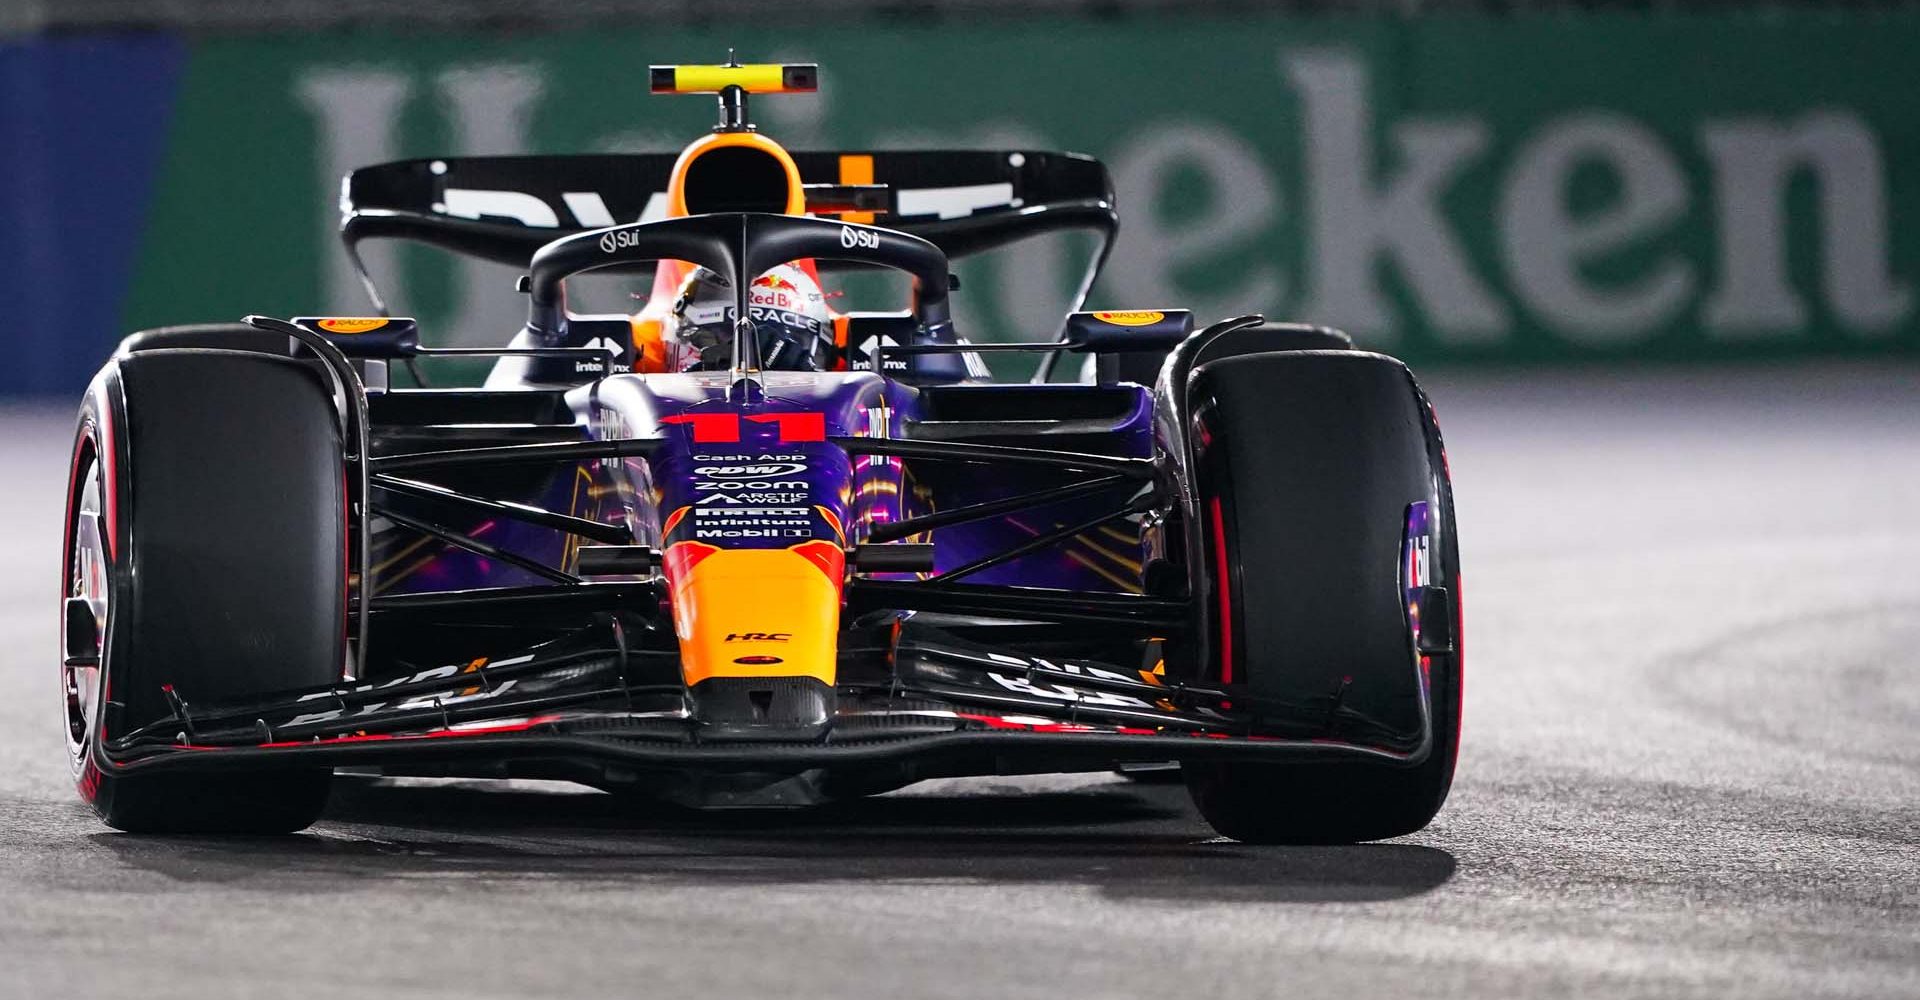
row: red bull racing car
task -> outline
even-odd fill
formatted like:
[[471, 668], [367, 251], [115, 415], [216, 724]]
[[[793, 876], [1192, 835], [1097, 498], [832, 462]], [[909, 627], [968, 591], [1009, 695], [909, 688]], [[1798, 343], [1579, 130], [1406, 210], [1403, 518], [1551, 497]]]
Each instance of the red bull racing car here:
[[[1178, 761], [1202, 815], [1224, 835], [1255, 842], [1346, 842], [1392, 837], [1424, 827], [1448, 794], [1459, 732], [1462, 648], [1459, 556], [1447, 462], [1432, 410], [1406, 367], [1327, 329], [1241, 316], [1198, 328], [1181, 309], [1078, 312], [1118, 223], [1106, 169], [1089, 157], [1041, 151], [790, 152], [747, 123], [747, 95], [813, 89], [814, 66], [655, 66], [653, 90], [718, 94], [720, 124], [678, 154], [417, 159], [358, 169], [346, 178], [342, 237], [354, 262], [365, 239], [408, 239], [524, 268], [525, 324], [499, 348], [429, 348], [404, 317], [313, 317], [153, 329], [127, 338], [92, 383], [80, 409], [68, 490], [62, 602], [64, 718], [78, 790], [110, 826], [133, 831], [294, 831], [316, 820], [336, 768], [396, 775], [567, 779], [695, 807], [804, 805], [944, 776], [1080, 771]], [[972, 342], [954, 318], [950, 260], [1063, 229], [1093, 234], [1101, 248], [1066, 322], [1027, 343]], [[588, 275], [653, 275], [639, 311], [603, 315], [568, 307], [569, 287]], [[826, 287], [862, 271], [902, 274], [912, 293], [876, 312], [829, 309]], [[455, 354], [497, 358], [482, 388], [422, 388], [420, 363]], [[983, 360], [998, 351], [1039, 357], [1035, 379], [995, 382]], [[1078, 383], [1048, 378], [1062, 354], [1082, 359]]]

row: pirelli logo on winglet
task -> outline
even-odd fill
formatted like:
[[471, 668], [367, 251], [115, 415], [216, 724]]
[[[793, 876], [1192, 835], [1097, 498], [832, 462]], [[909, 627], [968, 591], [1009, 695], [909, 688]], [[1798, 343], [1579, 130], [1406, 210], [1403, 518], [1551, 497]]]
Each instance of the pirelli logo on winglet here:
[[655, 65], [650, 67], [650, 91], [655, 94], [680, 93], [717, 93], [729, 87], [738, 87], [748, 93], [808, 93], [818, 90], [818, 64], [693, 65]]

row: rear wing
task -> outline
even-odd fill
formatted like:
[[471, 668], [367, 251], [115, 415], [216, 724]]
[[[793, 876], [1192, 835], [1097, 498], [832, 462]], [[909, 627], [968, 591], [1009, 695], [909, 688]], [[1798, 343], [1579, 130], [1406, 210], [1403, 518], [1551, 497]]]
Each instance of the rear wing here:
[[[665, 217], [669, 182], [677, 154], [638, 154], [473, 157], [398, 161], [354, 170], [343, 180], [341, 236], [376, 305], [383, 303], [361, 265], [357, 245], [365, 239], [392, 238], [418, 242], [509, 265], [525, 266], [539, 246], [577, 232]], [[814, 212], [905, 231], [933, 242], [954, 259], [1051, 231], [1078, 230], [1096, 233], [1100, 244], [1085, 283], [1089, 288], [1119, 226], [1109, 174], [1100, 161], [1079, 154], [1033, 151], [792, 152]]]

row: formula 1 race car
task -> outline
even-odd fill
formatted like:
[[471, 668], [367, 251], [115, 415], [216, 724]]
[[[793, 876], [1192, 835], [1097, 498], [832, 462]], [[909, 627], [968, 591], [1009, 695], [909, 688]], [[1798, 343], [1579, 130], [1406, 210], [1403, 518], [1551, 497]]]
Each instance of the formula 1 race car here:
[[[356, 170], [346, 179], [342, 237], [357, 266], [363, 239], [403, 238], [524, 268], [525, 326], [502, 348], [430, 348], [404, 317], [314, 317], [155, 329], [128, 337], [90, 386], [79, 415], [68, 490], [62, 608], [66, 732], [79, 791], [111, 826], [132, 831], [291, 832], [316, 820], [336, 768], [391, 775], [567, 779], [692, 807], [799, 806], [945, 776], [1113, 770], [1134, 763], [1179, 762], [1201, 814], [1224, 835], [1254, 842], [1352, 842], [1420, 830], [1443, 804], [1455, 765], [1461, 690], [1460, 568], [1447, 461], [1432, 410], [1406, 367], [1329, 329], [1236, 317], [1198, 329], [1180, 309], [1079, 312], [1117, 224], [1107, 171], [1086, 156], [1032, 151], [790, 153], [747, 123], [747, 95], [812, 90], [815, 66], [734, 66], [653, 67], [654, 91], [719, 94], [720, 125], [678, 154], [413, 159]], [[952, 319], [950, 259], [1062, 229], [1092, 233], [1101, 247], [1065, 323], [1030, 343], [970, 343]], [[588, 273], [654, 275], [638, 313], [588, 316], [567, 308], [568, 284]], [[889, 270], [912, 280], [906, 309], [825, 310], [821, 281]], [[422, 388], [421, 362], [471, 354], [497, 358], [483, 388]], [[983, 362], [994, 351], [1041, 358], [1032, 381], [993, 382]], [[1090, 359], [1080, 383], [1049, 380], [1062, 353]]]

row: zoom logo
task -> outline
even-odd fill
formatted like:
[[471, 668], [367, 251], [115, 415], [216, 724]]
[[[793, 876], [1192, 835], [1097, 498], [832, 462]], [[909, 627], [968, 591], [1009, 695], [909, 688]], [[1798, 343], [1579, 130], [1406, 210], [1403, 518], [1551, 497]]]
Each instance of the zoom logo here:
[[860, 248], [877, 249], [880, 245], [880, 240], [876, 233], [848, 226], [843, 226], [840, 236], [840, 242], [844, 248]]
[[719, 481], [697, 482], [693, 484], [695, 491], [703, 492], [749, 490], [806, 490], [809, 485], [803, 480], [774, 481], [770, 480], [750, 481], [738, 480], [736, 481]]

